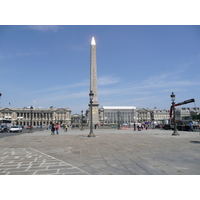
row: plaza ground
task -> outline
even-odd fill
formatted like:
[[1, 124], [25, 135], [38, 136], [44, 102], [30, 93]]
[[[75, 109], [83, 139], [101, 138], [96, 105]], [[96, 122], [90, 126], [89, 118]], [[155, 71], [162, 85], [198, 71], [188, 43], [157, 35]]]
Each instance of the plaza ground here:
[[179, 131], [180, 136], [172, 136], [172, 130], [166, 130], [154, 129], [138, 131], [134, 131], [129, 129], [125, 130], [109, 129], [100, 129], [94, 130], [95, 137], [88, 138], [89, 129], [82, 130], [76, 129], [65, 132], [61, 129], [59, 135], [51, 135], [50, 130], [39, 131], [1, 138], [0, 141], [0, 175], [42, 175], [46, 174], [63, 175], [200, 175], [200, 132], [191, 132]]

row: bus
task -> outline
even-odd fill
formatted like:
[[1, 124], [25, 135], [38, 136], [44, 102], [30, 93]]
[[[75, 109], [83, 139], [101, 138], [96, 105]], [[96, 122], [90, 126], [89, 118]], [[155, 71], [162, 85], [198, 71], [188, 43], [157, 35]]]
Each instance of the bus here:
[[0, 121], [0, 125], [5, 125], [10, 128], [12, 125], [12, 120], [8, 119], [2, 119], [1, 117]]

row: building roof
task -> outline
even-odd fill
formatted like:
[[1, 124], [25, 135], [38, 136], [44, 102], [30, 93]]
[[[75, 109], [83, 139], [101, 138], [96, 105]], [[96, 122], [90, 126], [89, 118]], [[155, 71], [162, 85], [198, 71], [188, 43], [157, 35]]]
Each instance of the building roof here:
[[132, 106], [103, 106], [103, 109], [114, 109], [112, 110], [116, 109], [114, 110], [119, 109], [120, 110], [121, 109], [125, 109], [129, 110], [132, 109], [136, 109], [136, 107]]

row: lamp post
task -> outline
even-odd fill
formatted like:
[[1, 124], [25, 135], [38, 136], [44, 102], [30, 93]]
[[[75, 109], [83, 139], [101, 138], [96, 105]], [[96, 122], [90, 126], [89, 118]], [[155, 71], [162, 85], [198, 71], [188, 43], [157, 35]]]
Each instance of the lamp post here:
[[119, 111], [117, 112], [118, 116], [118, 131], [120, 128], [120, 112]]
[[82, 116], [81, 123], [81, 130], [83, 130], [83, 109], [81, 112], [81, 118]]
[[100, 126], [102, 126], [102, 118], [103, 117], [99, 116], [100, 122]]
[[172, 103], [173, 113], [173, 119], [174, 127], [174, 131], [172, 135], [175, 136], [179, 135], [179, 133], [177, 132], [176, 119], [175, 115], [176, 117], [175, 112], [175, 105], [174, 107], [175, 103], [175, 95], [172, 91], [172, 94], [170, 95]]
[[41, 122], [40, 131], [43, 131], [42, 127], [43, 119], [43, 111], [41, 111]]
[[32, 128], [33, 130], [32, 123], [32, 114], [33, 106], [30, 107], [31, 113], [31, 117], [30, 126], [29, 133], [33, 133], [33, 132]]
[[93, 124], [92, 113], [92, 109], [93, 99], [94, 95], [92, 91], [91, 90], [89, 94], [90, 98], [90, 132], [88, 136], [89, 137], [95, 137], [94, 133], [93, 132]]
[[151, 120], [153, 124], [153, 128], [152, 126], [153, 130], [155, 128], [154, 125], [154, 111], [151, 111], [150, 115], [151, 113]]

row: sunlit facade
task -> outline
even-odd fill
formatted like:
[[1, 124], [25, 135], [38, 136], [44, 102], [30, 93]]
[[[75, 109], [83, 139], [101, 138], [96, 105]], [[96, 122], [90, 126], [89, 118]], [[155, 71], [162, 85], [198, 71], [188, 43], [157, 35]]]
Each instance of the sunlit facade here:
[[7, 119], [11, 120], [13, 125], [20, 125], [27, 126], [31, 124], [31, 116], [32, 118], [32, 124], [33, 126], [37, 126], [41, 125], [44, 126], [48, 126], [51, 122], [63, 124], [70, 124], [71, 122], [71, 110], [68, 108], [51, 108], [45, 109], [39, 108], [35, 108], [31, 109], [26, 107], [24, 108], [0, 108], [0, 119]]

